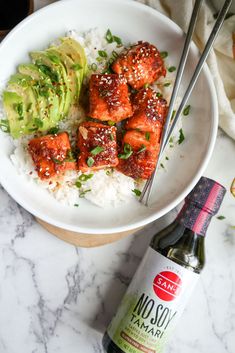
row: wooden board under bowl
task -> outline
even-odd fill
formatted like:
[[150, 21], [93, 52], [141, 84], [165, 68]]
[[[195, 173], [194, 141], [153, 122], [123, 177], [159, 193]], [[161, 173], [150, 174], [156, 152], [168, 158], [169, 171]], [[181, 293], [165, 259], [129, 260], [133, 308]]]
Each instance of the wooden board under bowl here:
[[79, 247], [95, 247], [100, 246], [114, 242], [134, 233], [141, 228], [140, 227], [132, 230], [117, 233], [103, 234], [96, 234], [80, 233], [67, 230], [57, 227], [46, 222], [36, 217], [37, 222], [44, 228], [49, 232], [64, 241]]

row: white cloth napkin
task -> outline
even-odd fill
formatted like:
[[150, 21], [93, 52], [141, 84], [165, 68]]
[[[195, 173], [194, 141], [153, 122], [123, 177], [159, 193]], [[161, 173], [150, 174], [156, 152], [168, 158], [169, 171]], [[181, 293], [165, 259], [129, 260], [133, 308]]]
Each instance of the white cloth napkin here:
[[[217, 93], [219, 109], [219, 125], [229, 136], [235, 139], [235, 59], [233, 55], [233, 42], [235, 35], [235, 15], [225, 21], [207, 61], [209, 67], [213, 78]], [[136, 0], [154, 8], [168, 16], [182, 28], [185, 33], [188, 27], [194, 3], [194, 0]], [[203, 3], [196, 26], [195, 33], [193, 38], [199, 49], [202, 51], [211, 31], [215, 21], [212, 12], [207, 5]], [[221, 6], [223, 3], [221, 0]]]

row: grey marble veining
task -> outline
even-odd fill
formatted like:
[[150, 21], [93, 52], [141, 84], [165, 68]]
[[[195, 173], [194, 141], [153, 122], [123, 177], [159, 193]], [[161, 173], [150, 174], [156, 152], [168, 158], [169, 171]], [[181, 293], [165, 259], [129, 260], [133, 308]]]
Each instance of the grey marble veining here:
[[[89, 353], [102, 352], [101, 343], [102, 334], [113, 315], [147, 247], [153, 233], [161, 229], [173, 219], [177, 209], [134, 235], [115, 243], [100, 248], [88, 249], [80, 249], [60, 241], [41, 228], [30, 215], [13, 201], [1, 187], [0, 192], [0, 249], [1, 253], [0, 272], [0, 351], [6, 353], [25, 352], [23, 353], [40, 352], [47, 353], [78, 352]], [[235, 262], [235, 235], [232, 227], [234, 220], [234, 201], [228, 192], [220, 213], [227, 216], [222, 222], [214, 218], [209, 229], [206, 243], [207, 253], [207, 265], [179, 324], [167, 348], [167, 353], [194, 353], [198, 352], [233, 353], [235, 345], [235, 296], [234, 292], [235, 278], [234, 270]], [[228, 152], [235, 153], [234, 143], [220, 133], [212, 160], [207, 170], [208, 175], [214, 174], [219, 161], [224, 159]], [[232, 170], [228, 168], [218, 172], [213, 176], [226, 184], [226, 179], [231, 180]]]

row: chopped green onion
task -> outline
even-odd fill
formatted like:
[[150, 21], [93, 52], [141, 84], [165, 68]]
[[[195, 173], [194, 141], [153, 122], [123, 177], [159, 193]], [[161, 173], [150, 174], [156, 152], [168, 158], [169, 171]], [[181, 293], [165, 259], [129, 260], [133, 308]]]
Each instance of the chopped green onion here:
[[42, 64], [41, 63], [37, 61], [36, 64], [36, 65], [39, 69], [39, 71], [40, 71], [47, 76], [49, 76], [51, 78], [52, 82], [59, 82], [59, 77], [57, 72], [53, 71], [52, 70], [49, 66]]
[[224, 220], [226, 217], [222, 215], [215, 217], [219, 220]]
[[109, 127], [110, 126], [114, 126], [115, 124], [115, 122], [110, 120], [108, 122]]
[[173, 137], [170, 137], [169, 142], [169, 143], [173, 143], [174, 141], [173, 142]]
[[179, 130], [179, 132], [180, 136], [179, 134], [178, 144], [181, 144], [185, 139], [185, 138], [182, 128]]
[[114, 136], [111, 132], [109, 136], [109, 137], [112, 142], [114, 140]]
[[91, 71], [92, 69], [93, 72], [97, 70], [98, 67], [96, 63], [92, 63], [89, 67]]
[[0, 119], [0, 126], [1, 130], [7, 133], [8, 132], [10, 132], [9, 121], [6, 119]]
[[77, 188], [81, 188], [82, 184], [78, 179], [75, 183], [75, 185]]
[[112, 71], [109, 67], [105, 66], [107, 67], [100, 73], [105, 74], [111, 74], [112, 72]]
[[73, 152], [69, 149], [68, 151], [67, 149], [67, 152], [66, 159], [63, 160], [66, 162], [76, 162], [75, 153]]
[[146, 146], [144, 145], [142, 145], [138, 152], [139, 153], [140, 153], [146, 150]]
[[47, 88], [44, 87], [40, 87], [38, 91], [40, 96], [48, 98], [46, 97], [49, 97], [49, 93]]
[[106, 33], [105, 39], [106, 39], [108, 43], [112, 43], [113, 41], [113, 36], [109, 28]]
[[34, 125], [35, 125], [39, 128], [43, 127], [43, 121], [41, 119], [37, 118], [35, 118], [34, 121]]
[[163, 95], [159, 92], [157, 92], [156, 95], [158, 98], [161, 98], [162, 96]]
[[176, 67], [174, 66], [172, 66], [168, 68], [169, 73], [170, 72], [174, 72], [176, 69]]
[[146, 132], [145, 134], [145, 138], [148, 142], [150, 139], [150, 132]]
[[74, 207], [79, 207], [79, 204], [74, 204]]
[[77, 71], [82, 69], [82, 66], [78, 63], [73, 65], [72, 66], [72, 70], [73, 68], [76, 72]]
[[166, 156], [165, 159], [168, 160], [170, 159]]
[[184, 108], [183, 113], [184, 116], [190, 115], [189, 114], [191, 106], [189, 105], [188, 105]]
[[60, 64], [61, 62], [60, 58], [57, 56], [53, 54], [49, 53], [47, 55], [52, 62], [56, 64]]
[[[108, 61], [107, 64], [108, 64], [108, 69], [110, 69], [109, 66], [113, 65], [112, 64], [115, 60], [115, 59], [111, 57]], [[112, 70], [110, 70], [110, 71], [111, 71]]]
[[24, 117], [22, 116], [21, 115], [18, 119], [19, 121], [24, 120]]
[[51, 157], [51, 158], [55, 164], [58, 164], [60, 165], [64, 162], [62, 161], [61, 161], [53, 157]]
[[84, 198], [84, 197], [86, 193], [91, 191], [91, 189], [87, 189], [87, 190], [82, 191], [79, 195], [80, 198]]
[[133, 153], [131, 145], [127, 143], [125, 143], [124, 146], [124, 152], [123, 154], [119, 154], [118, 157], [121, 159], [128, 159], [132, 154]]
[[35, 118], [33, 124], [34, 122], [34, 125], [38, 128], [43, 127], [43, 121], [41, 119], [37, 118]]
[[171, 84], [172, 83], [168, 82], [163, 85], [166, 87], [167, 87], [171, 85]]
[[122, 45], [122, 41], [120, 37], [116, 36], [113, 36], [113, 41], [117, 43], [118, 45]]
[[144, 87], [145, 89], [149, 87], [149, 84], [147, 83], [143, 85], [145, 86]]
[[19, 116], [22, 116], [23, 114], [23, 103], [21, 102], [22, 103], [15, 104], [14, 107]]
[[97, 61], [100, 63], [101, 62], [104, 60], [102, 57], [97, 57], [96, 60]]
[[112, 167], [111, 169], [106, 170], [106, 175], [110, 176], [111, 174], [112, 176], [113, 171], [114, 171]]
[[117, 52], [113, 50], [112, 53], [112, 57], [115, 59], [119, 56]]
[[164, 51], [160, 53], [161, 58], [163, 58], [163, 59], [167, 57], [168, 57], [168, 52], [166, 51]]
[[79, 176], [79, 180], [82, 182], [84, 182], [92, 178], [94, 174], [82, 174]]
[[106, 33], [105, 38], [108, 43], [112, 43], [115, 42], [119, 45], [122, 45], [122, 40], [118, 37], [112, 34], [109, 28]]
[[57, 126], [53, 127], [52, 128], [48, 130], [48, 134], [57, 134], [59, 130], [59, 127]]
[[94, 156], [104, 151], [104, 148], [100, 146], [97, 146], [91, 150], [90, 153]]
[[136, 196], [139, 197], [141, 196], [141, 191], [138, 189], [133, 189], [132, 192], [135, 193]]
[[58, 96], [61, 96], [63, 92], [62, 91], [59, 87], [56, 87], [55, 91]]
[[87, 162], [88, 167], [92, 167], [95, 161], [94, 160], [92, 157], [88, 157]]
[[160, 165], [162, 168], [165, 168], [163, 164], [161, 162]]
[[108, 56], [106, 51], [102, 50], [98, 50], [98, 52], [99, 56], [103, 58], [107, 58], [107, 56]]

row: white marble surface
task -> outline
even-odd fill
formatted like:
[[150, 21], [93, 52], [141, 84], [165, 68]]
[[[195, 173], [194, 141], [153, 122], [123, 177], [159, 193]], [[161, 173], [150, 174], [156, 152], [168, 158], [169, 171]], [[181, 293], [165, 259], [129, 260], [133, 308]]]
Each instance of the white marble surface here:
[[[177, 211], [175, 210], [138, 233], [116, 243], [99, 248], [89, 249], [80, 249], [65, 243], [52, 236], [38, 225], [31, 215], [14, 202], [8, 194], [0, 186], [0, 348], [0, 353], [103, 353], [101, 345], [102, 334], [116, 310], [121, 298], [147, 247], [153, 233], [161, 229], [173, 219]], [[189, 304], [166, 350], [167, 353], [235, 353], [235, 228], [235, 200], [228, 190], [220, 214], [227, 217], [223, 220], [214, 219], [208, 231], [206, 243], [207, 264]], [[229, 189], [232, 180], [235, 176], [235, 143], [219, 131], [215, 150], [205, 174], [221, 182]], [[37, 0], [36, 9], [51, 1]]]

